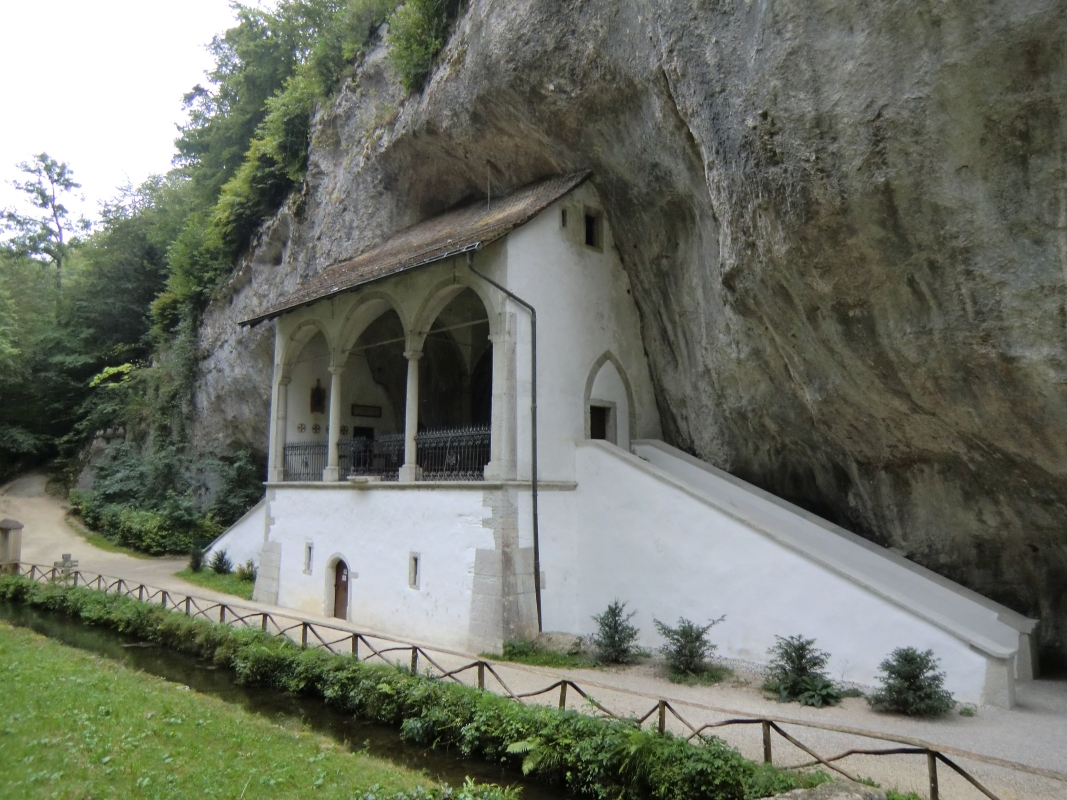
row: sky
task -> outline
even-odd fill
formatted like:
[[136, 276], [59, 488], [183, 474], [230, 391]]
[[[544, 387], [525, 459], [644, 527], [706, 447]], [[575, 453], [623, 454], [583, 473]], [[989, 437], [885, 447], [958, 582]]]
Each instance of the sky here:
[[86, 200], [70, 205], [93, 219], [98, 216], [98, 202], [115, 197], [119, 186], [136, 185], [152, 174], [170, 169], [177, 124], [185, 120], [181, 96], [204, 79], [204, 73], [213, 65], [206, 48], [213, 35], [230, 27], [235, 19], [228, 0], [182, 0], [181, 4], [155, 0], [0, 0], [0, 145], [0, 209], [22, 200], [9, 182], [19, 174], [16, 165], [43, 151], [69, 164]]

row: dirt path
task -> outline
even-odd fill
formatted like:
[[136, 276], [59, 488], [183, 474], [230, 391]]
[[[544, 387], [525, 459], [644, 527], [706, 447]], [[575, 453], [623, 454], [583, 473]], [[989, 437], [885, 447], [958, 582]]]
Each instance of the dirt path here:
[[[737, 716], [771, 716], [851, 727], [926, 740], [940, 745], [1067, 773], [1067, 681], [1042, 680], [1018, 684], [1018, 707], [1010, 710], [981, 706], [976, 717], [965, 718], [955, 714], [927, 721], [873, 713], [862, 698], [847, 699], [837, 708], [814, 709], [768, 701], [758, 689], [757, 676], [740, 674], [740, 679], [709, 687], [687, 687], [666, 682], [651, 665], [624, 669], [562, 670], [499, 664], [501, 674], [515, 692], [538, 690], [565, 676], [587, 689], [590, 694], [619, 714], [645, 714], [659, 698], [669, 699], [690, 722], [702, 724], [731, 716], [711, 709], [725, 709]], [[0, 488], [0, 517], [11, 517], [24, 523], [23, 561], [49, 565], [67, 552], [79, 561], [81, 569], [132, 579], [161, 587], [284, 614], [286, 610], [240, 600], [186, 583], [172, 574], [185, 567], [185, 559], [146, 559], [103, 551], [89, 544], [66, 520], [67, 504], [45, 493], [45, 476], [31, 473]], [[1006, 800], [1014, 798], [1033, 800], [1067, 800], [1067, 785], [961, 759], [960, 763]], [[928, 796], [925, 759], [920, 756], [897, 756], [889, 758], [853, 757], [841, 763], [854, 774], [873, 777], [883, 784]], [[824, 755], [856, 747], [884, 747], [892, 745], [796, 726], [786, 729]], [[720, 729], [718, 733], [751, 758], [761, 758], [762, 746], [758, 725]], [[952, 800], [982, 796], [943, 766], [940, 770], [942, 797]], [[775, 763], [798, 763], [808, 758], [779, 738], [775, 744]], [[438, 652], [440, 660], [450, 667], [464, 663], [468, 656]], [[355, 631], [358, 627], [329, 619], [330, 623]], [[556, 702], [557, 694], [545, 702]]]

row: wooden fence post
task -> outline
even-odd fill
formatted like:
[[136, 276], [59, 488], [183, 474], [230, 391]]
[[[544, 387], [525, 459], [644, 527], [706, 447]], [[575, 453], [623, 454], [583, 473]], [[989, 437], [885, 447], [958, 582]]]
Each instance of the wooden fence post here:
[[929, 778], [929, 782], [930, 800], [939, 800], [939, 796], [937, 772], [937, 754], [932, 751], [927, 751]]
[[772, 747], [770, 722], [763, 719], [762, 724], [763, 744], [764, 762], [768, 764], [772, 764]]
[[143, 602], [143, 598], [144, 586], [143, 584], [139, 584], [138, 589], [138, 600], [142, 602]]
[[185, 613], [188, 617], [190, 615], [191, 605], [191, 597], [187, 595], [185, 602]]
[[226, 608], [225, 604], [220, 604], [220, 624], [225, 622]]
[[77, 588], [78, 584], [79, 571], [74, 571], [73, 576], [74, 579], [73, 584], [74, 587]]
[[302, 648], [307, 648], [308, 636], [308, 623], [303, 621], [301, 628], [301, 644]]
[[267, 632], [268, 620], [268, 616], [265, 612], [262, 614], [261, 629], [263, 632]]
[[567, 689], [567, 683], [565, 680], [560, 683], [560, 695], [558, 708], [562, 711], [566, 709]]
[[658, 730], [661, 734], [665, 732], [666, 714], [666, 701], [660, 699], [658, 707]]
[[416, 646], [412, 646], [411, 651], [410, 671], [412, 675], [418, 675], [418, 650]]
[[351, 651], [354, 658], [358, 660], [359, 656], [358, 651], [358, 637], [357, 633], [352, 635]]
[[478, 661], [478, 687], [481, 691], [485, 689], [485, 663], [482, 661]]

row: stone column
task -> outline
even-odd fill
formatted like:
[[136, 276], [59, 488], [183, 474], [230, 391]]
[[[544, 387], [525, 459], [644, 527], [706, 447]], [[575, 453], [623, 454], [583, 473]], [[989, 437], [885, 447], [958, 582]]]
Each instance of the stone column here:
[[516, 475], [515, 358], [515, 339], [512, 327], [513, 317], [506, 309], [501, 315], [501, 331], [490, 337], [493, 346], [491, 444], [491, 459], [485, 470], [485, 479], [490, 480], [505, 480], [514, 479]]
[[330, 404], [327, 436], [328, 440], [327, 465], [323, 473], [323, 482], [335, 482], [340, 480], [338, 447], [340, 436], [341, 414], [341, 380], [344, 373], [344, 366], [331, 366], [329, 370], [331, 374]]
[[279, 373], [274, 381], [272, 403], [272, 423], [270, 431], [268, 482], [284, 482], [285, 449], [287, 422], [287, 399], [290, 377], [282, 372], [280, 367], [275, 370]]
[[418, 479], [418, 469], [416, 459], [416, 439], [418, 420], [419, 392], [419, 360], [422, 355], [422, 350], [408, 349], [404, 354], [408, 360], [407, 391], [405, 413], [405, 458], [404, 463], [400, 471], [399, 480], [403, 482], [412, 482]]

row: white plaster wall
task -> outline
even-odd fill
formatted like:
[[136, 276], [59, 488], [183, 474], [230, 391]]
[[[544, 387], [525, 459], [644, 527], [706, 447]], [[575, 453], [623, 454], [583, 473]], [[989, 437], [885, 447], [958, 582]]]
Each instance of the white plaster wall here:
[[[640, 321], [628, 280], [617, 255], [609, 226], [602, 214], [603, 247], [598, 250], [584, 245], [583, 213], [586, 208], [602, 213], [601, 203], [588, 182], [506, 237], [507, 287], [535, 307], [538, 314], [538, 357], [539, 469], [541, 480], [574, 480], [574, 443], [585, 438], [585, 389], [594, 363], [608, 350], [621, 362], [633, 391], [636, 434], [640, 438], [659, 438], [660, 422], [640, 334]], [[516, 305], [516, 397], [518, 476], [530, 478], [530, 316]], [[561, 208], [568, 208], [568, 228], [561, 228]]]
[[[322, 334], [316, 334], [304, 346], [297, 355], [292, 367], [290, 383], [287, 388], [286, 442], [326, 440], [327, 436], [331, 381], [329, 370], [329, 351], [327, 342]], [[326, 390], [325, 413], [312, 414], [310, 410], [310, 393], [317, 379]], [[321, 426], [318, 433], [312, 432], [315, 424]], [[302, 424], [306, 427], [302, 433], [297, 427]]]
[[[954, 629], [974, 644], [1000, 657], [1008, 657], [1019, 645], [1019, 630], [1000, 620], [997, 603], [978, 603], [960, 586], [941, 578], [900, 556], [661, 442], [640, 442], [634, 447], [635, 453], [657, 467], [704, 491], [725, 508], [764, 530], [795, 546], [934, 621]], [[999, 606], [1000, 610], [1012, 614], [1009, 609]]]
[[[361, 353], [353, 353], [347, 358], [346, 367], [342, 380], [342, 390], [341, 425], [349, 427], [349, 436], [354, 426], [374, 428], [376, 437], [386, 433], [394, 433], [398, 431], [397, 420], [403, 421], [404, 408], [397, 414], [384, 388], [374, 380], [366, 357]], [[382, 408], [382, 416], [378, 418], [351, 415], [352, 404], [378, 406]]]
[[265, 537], [266, 502], [262, 500], [210, 545], [205, 551], [205, 564], [217, 550], [226, 550], [228, 556], [235, 565], [243, 564], [250, 559], [256, 564], [260, 564], [260, 555]]
[[982, 702], [988, 660], [964, 641], [659, 478], [637, 458], [608, 444], [587, 442], [578, 447], [576, 461], [577, 490], [542, 494], [541, 561], [547, 583], [542, 598], [546, 629], [588, 633], [595, 628], [591, 618], [616, 598], [627, 601], [641, 630], [641, 643], [650, 647], [662, 644], [653, 627], [653, 616], [673, 624], [681, 615], [698, 622], [726, 615], [726, 620], [711, 631], [720, 655], [764, 663], [777, 634], [816, 637], [818, 646], [831, 654], [829, 670], [833, 678], [875, 684], [879, 663], [894, 648], [905, 646], [933, 649], [947, 675], [946, 686], [963, 702]]
[[[483, 505], [482, 489], [434, 489], [400, 488], [359, 490], [348, 486], [296, 487], [277, 485], [271, 511], [274, 521], [269, 538], [282, 544], [279, 605], [318, 614], [332, 613], [333, 581], [331, 562], [343, 557], [350, 569], [349, 618], [355, 624], [394, 635], [464, 649], [468, 646], [475, 549], [493, 547], [492, 531], [482, 525], [489, 512]], [[409, 556], [413, 552], [421, 554], [421, 580], [418, 590], [408, 587]], [[304, 548], [307, 541], [314, 541], [312, 573], [303, 573]]]

